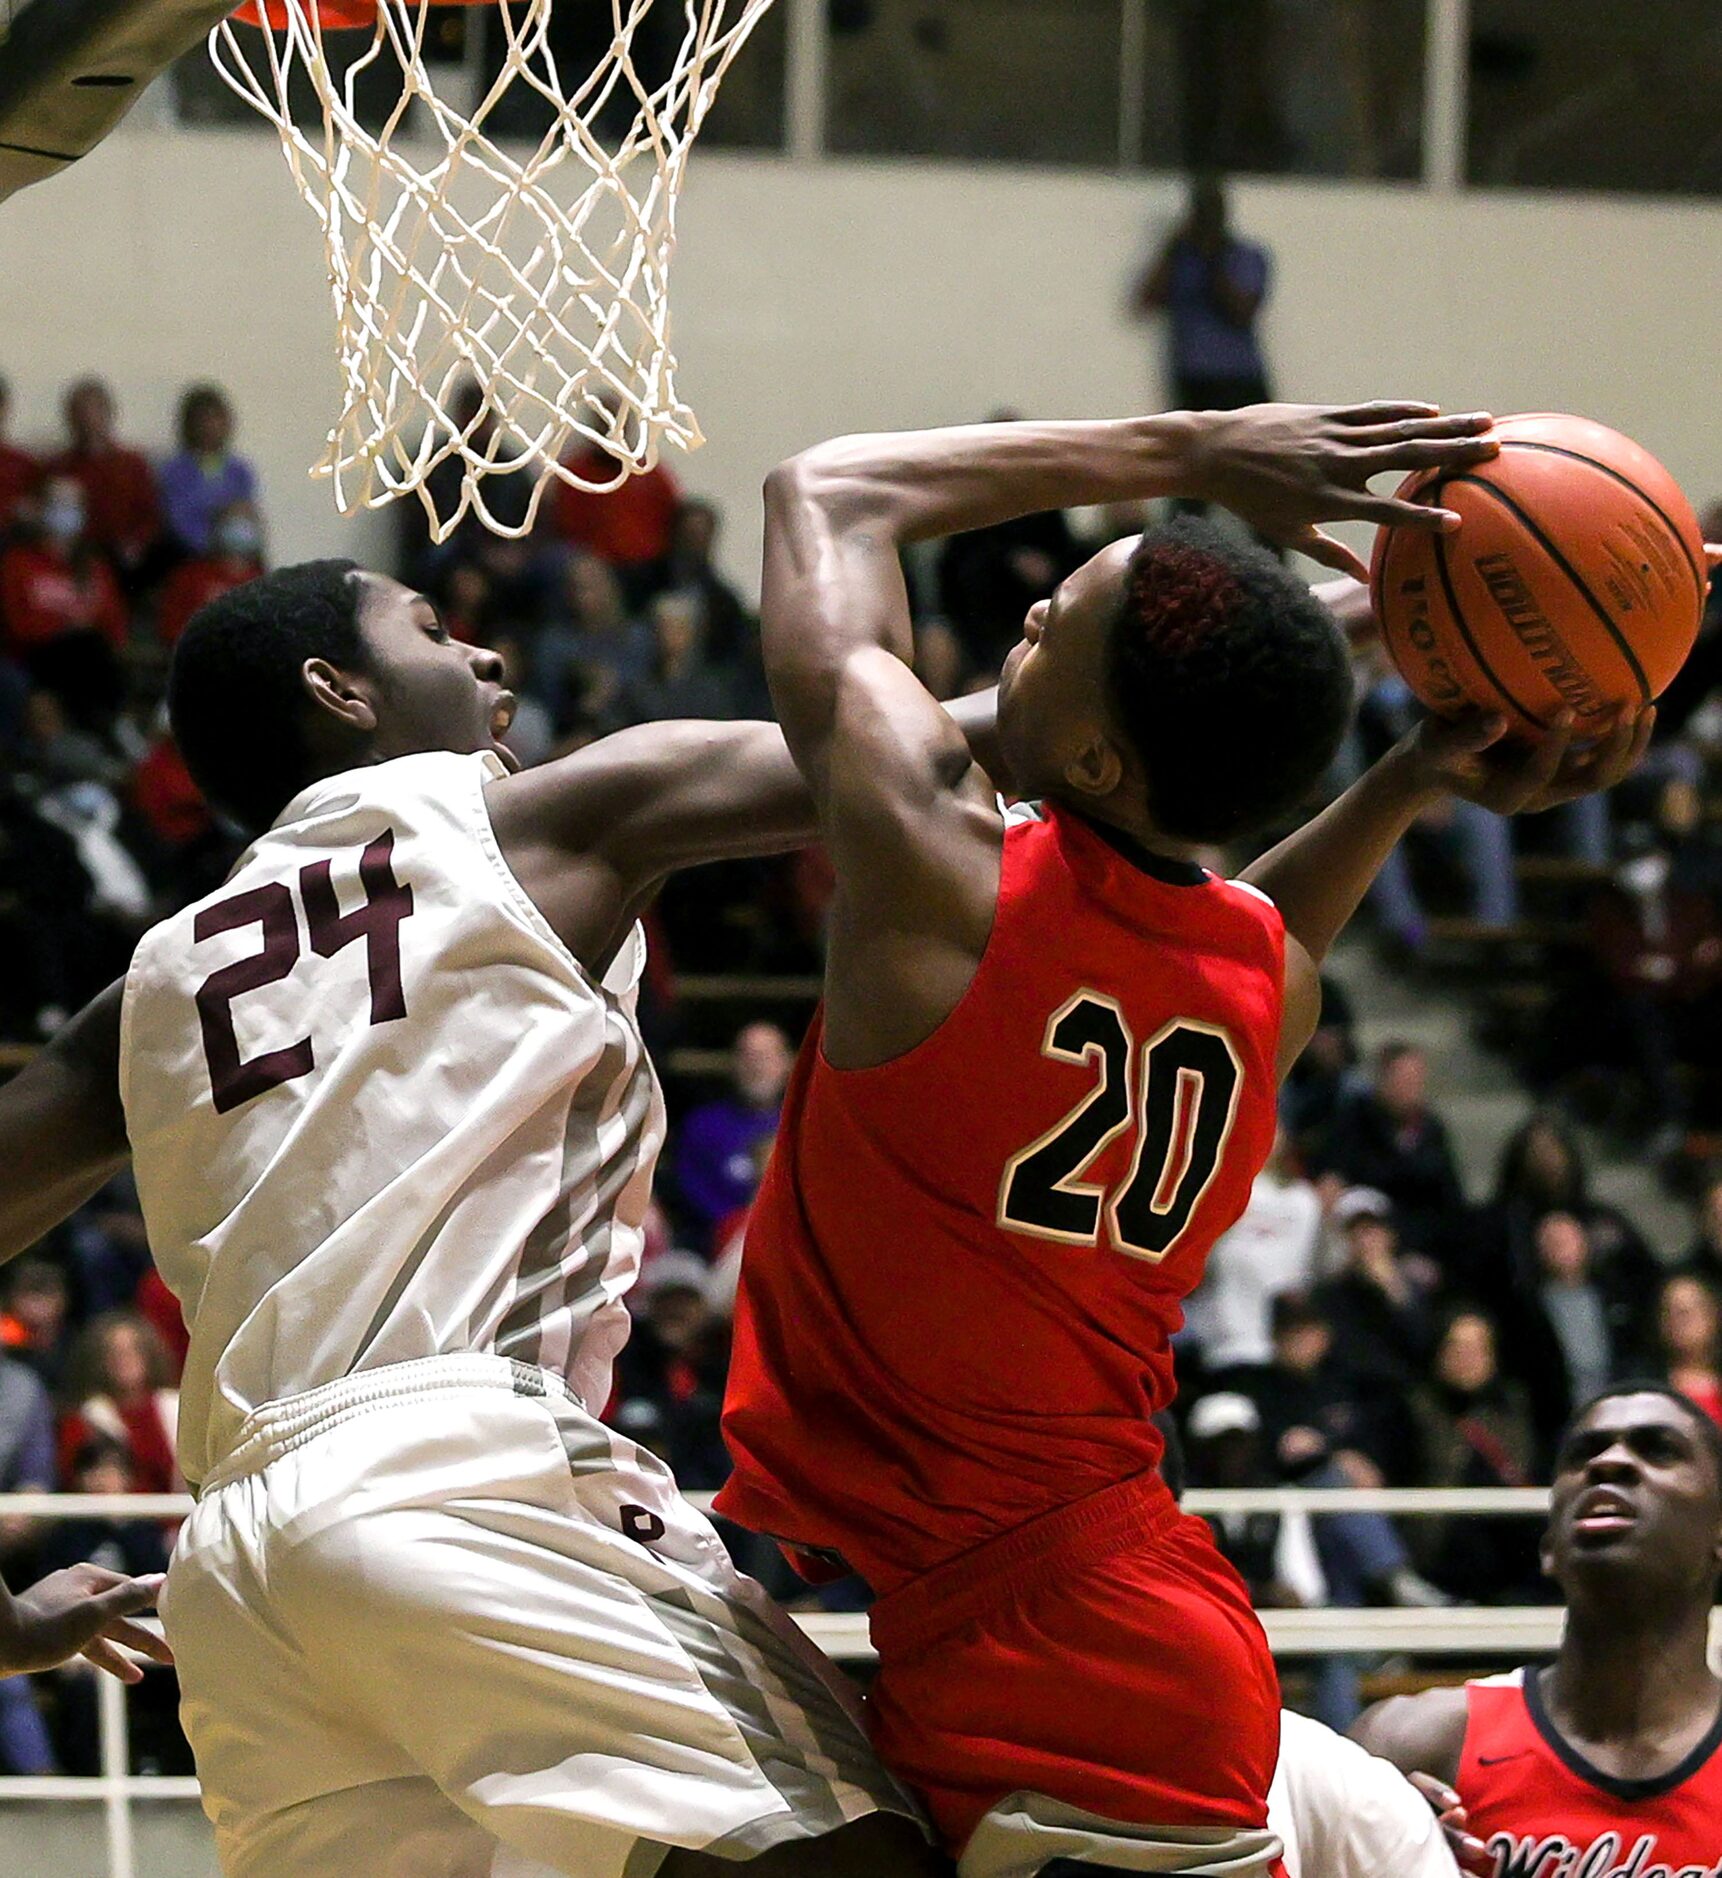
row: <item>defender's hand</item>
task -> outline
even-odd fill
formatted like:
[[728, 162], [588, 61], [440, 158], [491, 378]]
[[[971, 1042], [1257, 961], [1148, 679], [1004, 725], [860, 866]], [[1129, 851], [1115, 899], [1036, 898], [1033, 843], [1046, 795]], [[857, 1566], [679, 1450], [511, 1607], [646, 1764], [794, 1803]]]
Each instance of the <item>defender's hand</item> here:
[[1430, 404], [1382, 402], [1339, 407], [1274, 404], [1196, 415], [1187, 494], [1229, 508], [1265, 538], [1364, 581], [1368, 568], [1354, 552], [1320, 530], [1319, 523], [1349, 519], [1445, 531], [1460, 525], [1455, 512], [1369, 492], [1370, 477], [1430, 468], [1458, 471], [1496, 455], [1499, 445], [1489, 434], [1494, 419], [1484, 412], [1444, 417]]
[[1549, 733], [1534, 745], [1506, 738], [1506, 719], [1474, 713], [1451, 720], [1426, 718], [1399, 747], [1426, 788], [1460, 797], [1504, 815], [1539, 812], [1589, 793], [1612, 788], [1635, 769], [1647, 746], [1656, 715], [1654, 706], [1638, 711], [1620, 711], [1608, 732], [1593, 744], [1574, 745], [1574, 716], [1563, 712]]
[[1406, 1777], [1428, 1803], [1436, 1815], [1449, 1849], [1460, 1869], [1478, 1878], [1494, 1878], [1494, 1860], [1486, 1845], [1469, 1831], [1467, 1812], [1458, 1793], [1434, 1776], [1414, 1772]]
[[161, 1665], [173, 1664], [167, 1643], [128, 1619], [155, 1606], [163, 1581], [160, 1575], [132, 1579], [86, 1562], [55, 1573], [13, 1599], [10, 1612], [0, 1619], [0, 1674], [46, 1670], [82, 1653], [94, 1665], [130, 1684], [141, 1680], [143, 1671], [115, 1647], [119, 1644]]

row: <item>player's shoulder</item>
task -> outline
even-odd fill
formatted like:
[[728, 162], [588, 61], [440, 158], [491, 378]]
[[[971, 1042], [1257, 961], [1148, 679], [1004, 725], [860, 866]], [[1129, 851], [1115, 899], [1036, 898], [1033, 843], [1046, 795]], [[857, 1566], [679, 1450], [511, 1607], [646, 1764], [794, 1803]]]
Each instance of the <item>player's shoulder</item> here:
[[1462, 1686], [1387, 1698], [1367, 1709], [1350, 1730], [1352, 1739], [1372, 1754], [1407, 1772], [1425, 1772], [1450, 1782], [1457, 1776], [1469, 1714], [1469, 1688]]

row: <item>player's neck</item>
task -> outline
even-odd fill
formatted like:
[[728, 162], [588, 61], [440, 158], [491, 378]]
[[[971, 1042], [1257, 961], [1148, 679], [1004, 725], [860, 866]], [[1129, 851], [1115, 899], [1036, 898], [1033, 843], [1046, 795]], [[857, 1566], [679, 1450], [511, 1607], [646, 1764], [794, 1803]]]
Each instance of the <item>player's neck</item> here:
[[1199, 845], [1175, 840], [1157, 830], [1144, 812], [1115, 808], [1109, 803], [1103, 805], [1064, 799], [1060, 805], [1093, 826], [1101, 835], [1132, 859], [1134, 849], [1151, 861], [1182, 869], [1201, 867]]
[[1560, 1729], [1588, 1741], [1650, 1737], [1688, 1727], [1696, 1711], [1707, 1719], [1717, 1710], [1718, 1684], [1708, 1665], [1708, 1603], [1679, 1612], [1673, 1619], [1652, 1609], [1635, 1622], [1630, 1607], [1618, 1600], [1602, 1610], [1570, 1606], [1563, 1645], [1542, 1687], [1550, 1715]]

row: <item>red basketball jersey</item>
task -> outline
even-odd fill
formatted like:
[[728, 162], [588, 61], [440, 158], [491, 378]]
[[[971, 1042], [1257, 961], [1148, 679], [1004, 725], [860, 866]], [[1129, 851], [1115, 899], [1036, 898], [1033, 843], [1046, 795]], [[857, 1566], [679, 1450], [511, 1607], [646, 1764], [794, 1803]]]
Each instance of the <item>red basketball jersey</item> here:
[[1659, 1779], [1613, 1779], [1587, 1763], [1555, 1730], [1541, 1700], [1536, 1671], [1519, 1671], [1467, 1685], [1468, 1717], [1456, 1786], [1469, 1812], [1470, 1828], [1491, 1849], [1498, 1878], [1715, 1878], [1722, 1870], [1722, 1715], [1684, 1762]]
[[882, 1593], [1005, 1530], [1156, 1466], [1163, 1443], [1148, 1417], [1174, 1394], [1170, 1341], [1214, 1239], [1240, 1216], [1275, 1135], [1275, 1063], [1283, 998], [1283, 924], [1259, 891], [1116, 844], [1077, 816], [1053, 807], [1007, 826], [994, 930], [968, 993], [929, 1040], [880, 1068], [839, 1072], [824, 1059], [815, 1023], [788, 1089], [776, 1146], [748, 1227], [724, 1427], [737, 1470], [717, 1501], [721, 1512], [806, 1551], [836, 1551]]

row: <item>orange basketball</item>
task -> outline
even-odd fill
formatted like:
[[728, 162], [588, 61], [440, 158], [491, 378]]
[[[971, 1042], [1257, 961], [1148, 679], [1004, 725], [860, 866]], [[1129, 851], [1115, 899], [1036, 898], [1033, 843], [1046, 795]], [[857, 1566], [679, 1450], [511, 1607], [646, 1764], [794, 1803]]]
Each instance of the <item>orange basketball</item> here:
[[1576, 714], [1578, 736], [1601, 730], [1618, 706], [1640, 707], [1662, 693], [1692, 649], [1708, 587], [1702, 535], [1692, 509], [1668, 472], [1639, 445], [1600, 424], [1573, 416], [1534, 414], [1499, 421], [1500, 456], [1455, 475], [1421, 472], [1407, 479], [1398, 493], [1457, 511], [1464, 525], [1448, 536], [1399, 527], [1379, 531], [1371, 568], [1371, 593], [1388, 653], [1414, 692], [1435, 712], [1451, 715], [1470, 704], [1505, 715], [1520, 734], [1537, 735], [1566, 707]]

